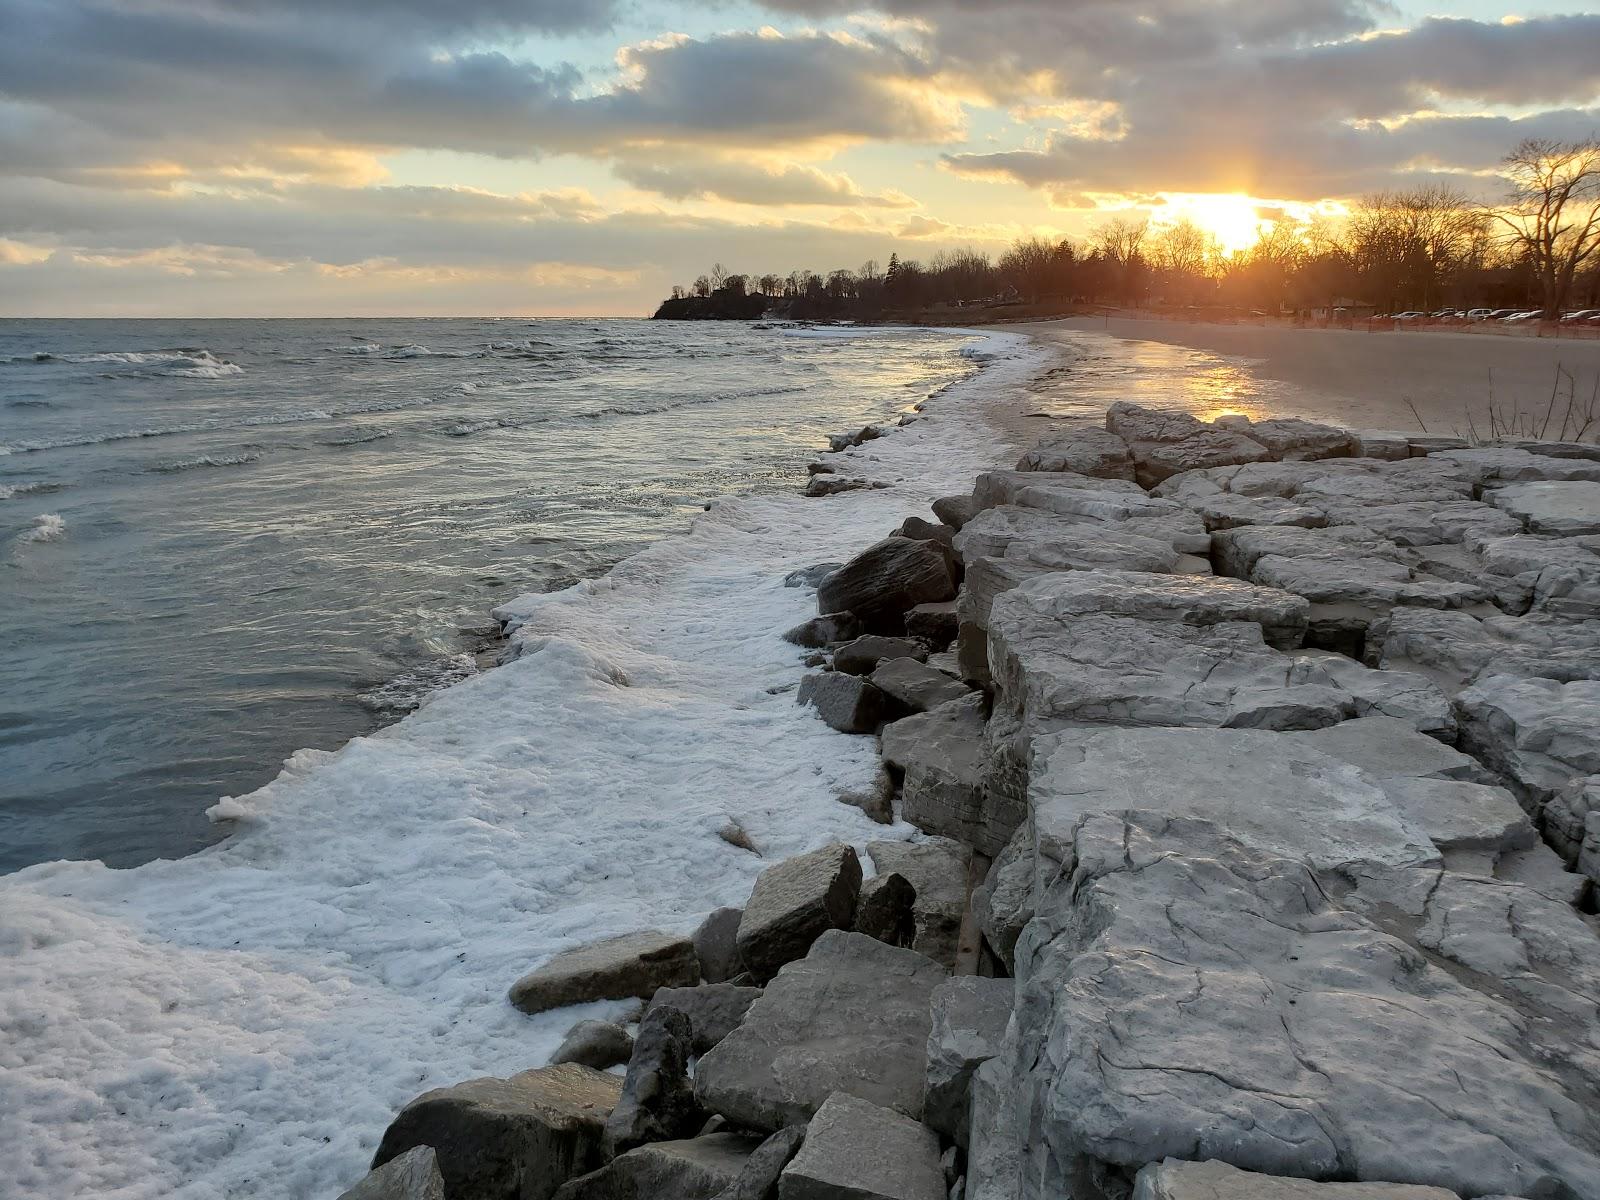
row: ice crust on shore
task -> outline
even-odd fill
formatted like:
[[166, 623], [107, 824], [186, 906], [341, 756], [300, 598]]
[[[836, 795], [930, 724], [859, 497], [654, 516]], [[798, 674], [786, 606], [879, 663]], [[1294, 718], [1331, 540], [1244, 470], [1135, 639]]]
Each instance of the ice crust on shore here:
[[[685, 536], [660, 542], [599, 579], [506, 605], [519, 658], [440, 693], [411, 718], [333, 753], [302, 751], [260, 792], [219, 802], [218, 815], [238, 822], [233, 839], [194, 856], [116, 872], [88, 862], [41, 864], [0, 883], [0, 1197], [330, 1197], [359, 1178], [393, 1112], [421, 1091], [480, 1075], [508, 1075], [543, 1063], [574, 1019], [616, 1015], [611, 1003], [526, 1018], [504, 999], [511, 981], [561, 949], [647, 926], [687, 933], [710, 908], [743, 902], [763, 866], [837, 838], [857, 844], [913, 832], [875, 824], [835, 795], [868, 786], [879, 764], [872, 741], [833, 733], [782, 690], [803, 674], [781, 631], [811, 615], [812, 591], [782, 586], [788, 571], [856, 553], [934, 497], [961, 489], [1001, 454], [965, 416], [981, 407], [972, 381], [944, 391], [921, 422], [851, 455], [893, 487], [817, 501], [794, 495], [720, 502]], [[987, 394], [1029, 378], [1052, 353], [1015, 334], [989, 334], [983, 352], [997, 354], [975, 381]], [[763, 857], [730, 846], [716, 835], [731, 817], [747, 831]]]

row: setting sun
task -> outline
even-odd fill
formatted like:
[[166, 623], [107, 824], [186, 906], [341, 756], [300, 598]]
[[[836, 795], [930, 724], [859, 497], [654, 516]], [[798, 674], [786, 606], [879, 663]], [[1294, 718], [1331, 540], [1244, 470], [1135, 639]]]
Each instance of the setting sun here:
[[1166, 205], [1157, 209], [1152, 224], [1157, 229], [1187, 219], [1216, 239], [1225, 255], [1246, 249], [1256, 242], [1261, 226], [1274, 223], [1262, 215], [1263, 202], [1242, 194], [1194, 194], [1172, 193], [1162, 195]]

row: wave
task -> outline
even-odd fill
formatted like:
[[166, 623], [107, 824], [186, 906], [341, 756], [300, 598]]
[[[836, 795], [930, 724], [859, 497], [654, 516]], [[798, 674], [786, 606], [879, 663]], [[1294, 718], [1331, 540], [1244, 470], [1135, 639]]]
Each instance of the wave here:
[[59, 363], [114, 366], [134, 369], [133, 373], [147, 373], [173, 377], [216, 379], [241, 376], [245, 373], [242, 366], [219, 357], [212, 351], [202, 348], [180, 348], [154, 351], [120, 351], [58, 354], [46, 352], [13, 356], [6, 361], [12, 365]]
[[358, 343], [334, 348], [334, 352], [393, 360], [402, 360], [420, 358], [469, 358], [482, 356], [485, 352], [480, 350], [454, 350], [436, 351], [422, 345], [413, 343], [385, 346], [375, 343]]
[[357, 701], [369, 711], [385, 714], [402, 715], [414, 711], [423, 705], [429, 696], [479, 672], [473, 655], [462, 653], [423, 666], [358, 694]]
[[6, 401], [6, 408], [52, 408], [57, 406], [51, 401], [41, 399], [26, 398]]
[[66, 485], [54, 482], [37, 481], [37, 482], [10, 485], [6, 484], [0, 484], [0, 500], [8, 499], [21, 496], [48, 494], [63, 490]]
[[217, 456], [205, 455], [189, 459], [171, 461], [152, 466], [148, 470], [159, 473], [175, 473], [199, 468], [214, 467], [224, 467], [251, 463], [259, 460], [261, 456], [258, 452], [235, 455], [221, 455]]
[[386, 439], [392, 436], [394, 431], [389, 429], [378, 429], [356, 433], [346, 436], [321, 440], [320, 444], [331, 447], [341, 447], [359, 445]]
[[35, 518], [34, 527], [20, 536], [19, 540], [32, 543], [46, 543], [60, 540], [66, 536], [66, 525], [64, 519], [58, 514], [43, 514]]

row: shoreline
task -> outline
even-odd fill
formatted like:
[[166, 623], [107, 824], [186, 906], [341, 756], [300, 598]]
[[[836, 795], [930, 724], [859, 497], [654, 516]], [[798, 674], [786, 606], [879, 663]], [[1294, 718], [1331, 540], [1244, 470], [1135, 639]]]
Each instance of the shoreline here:
[[[38, 1191], [70, 1195], [78, 1166], [140, 1182], [152, 1197], [203, 1178], [222, 1191], [270, 1169], [292, 1195], [331, 1195], [357, 1175], [389, 1115], [423, 1085], [536, 1065], [566, 1028], [524, 1018], [504, 1005], [505, 984], [542, 958], [608, 930], [629, 931], [647, 919], [685, 926], [746, 890], [763, 864], [833, 838], [910, 837], [909, 826], [886, 829], [836, 797], [871, 783], [877, 756], [821, 726], [793, 703], [799, 658], [777, 636], [806, 602], [781, 575], [881, 533], [995, 453], [988, 434], [972, 436], [990, 390], [1024, 382], [1051, 353], [1015, 338], [1016, 361], [988, 364], [931, 402], [926, 418], [845, 457], [896, 482], [895, 487], [819, 501], [788, 493], [719, 501], [691, 527], [562, 592], [524, 596], [510, 606], [520, 658], [435, 694], [420, 711], [334, 752], [301, 752], [260, 792], [225, 802], [217, 813], [237, 821], [234, 836], [195, 855], [119, 872], [81, 861], [40, 864], [0, 880], [12, 945], [32, 946], [1, 989], [18, 1009], [50, 1014], [17, 1070], [30, 1121], [0, 1141], [39, 1165]], [[155, 1121], [158, 1096], [186, 1096], [181, 1124], [166, 1113], [151, 1127], [111, 1109], [76, 1115], [70, 1097], [87, 1083], [97, 1091], [142, 1060], [163, 1064], [116, 1107]], [[87, 1062], [54, 1041], [106, 1021], [123, 1031]], [[237, 1072], [256, 1056], [276, 1063], [269, 1095]], [[190, 1056], [218, 1040], [245, 1057], [231, 1068]], [[222, 1160], [205, 1148], [243, 1125], [248, 1141]], [[718, 835], [732, 821], [768, 859], [735, 848]], [[565, 749], [579, 734], [599, 757], [573, 763]], [[322, 1126], [334, 1140], [305, 1142], [292, 1131]]]

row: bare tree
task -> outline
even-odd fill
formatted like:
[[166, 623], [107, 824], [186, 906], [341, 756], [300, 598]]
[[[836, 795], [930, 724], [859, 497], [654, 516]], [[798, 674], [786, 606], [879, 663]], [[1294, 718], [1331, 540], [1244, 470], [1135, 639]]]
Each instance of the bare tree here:
[[1118, 217], [1107, 220], [1092, 232], [1092, 242], [1095, 249], [1111, 260], [1126, 267], [1141, 256], [1142, 250], [1149, 228], [1149, 220], [1130, 217]]
[[1569, 142], [1532, 138], [1522, 141], [1503, 161], [1512, 187], [1508, 206], [1494, 213], [1509, 231], [1510, 239], [1529, 259], [1542, 295], [1544, 319], [1559, 319], [1577, 273], [1600, 249], [1600, 138]]

